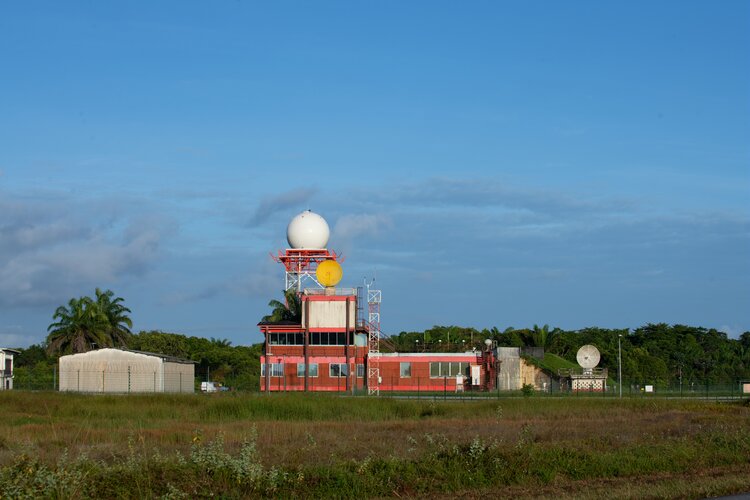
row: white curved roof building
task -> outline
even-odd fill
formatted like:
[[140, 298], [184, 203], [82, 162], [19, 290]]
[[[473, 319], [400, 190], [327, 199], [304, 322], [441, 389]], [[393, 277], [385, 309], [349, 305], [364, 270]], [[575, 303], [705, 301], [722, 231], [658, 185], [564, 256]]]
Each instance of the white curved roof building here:
[[194, 362], [160, 354], [110, 348], [107, 348], [59, 357], [59, 391], [110, 393], [138, 393], [153, 392], [190, 393], [194, 392]]

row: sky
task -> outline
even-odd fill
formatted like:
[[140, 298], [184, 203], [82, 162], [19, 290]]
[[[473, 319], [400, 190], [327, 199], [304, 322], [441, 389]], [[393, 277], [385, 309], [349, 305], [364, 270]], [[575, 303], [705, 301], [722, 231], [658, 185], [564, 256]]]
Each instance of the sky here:
[[717, 328], [734, 337], [750, 329], [750, 3], [745, 1], [403, 2], [212, 2], [183, 0], [171, 2], [3, 2], [0, 6], [0, 347], [22, 347], [43, 341], [56, 307], [100, 288], [113, 290], [132, 311], [135, 332], [152, 329], [250, 344], [261, 341], [256, 325], [283, 288], [283, 269], [268, 256], [286, 247], [286, 224], [299, 212], [309, 208], [325, 217], [331, 229], [330, 248], [345, 255], [343, 286], [359, 286], [371, 278], [382, 291], [381, 324], [386, 335], [444, 325], [508, 328], [547, 324], [562, 328], [635, 328], [656, 321]]

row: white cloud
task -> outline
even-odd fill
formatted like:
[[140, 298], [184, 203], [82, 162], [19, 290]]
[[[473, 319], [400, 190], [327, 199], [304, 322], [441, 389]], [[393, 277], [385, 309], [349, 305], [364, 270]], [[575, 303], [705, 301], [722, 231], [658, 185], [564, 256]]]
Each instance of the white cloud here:
[[112, 202], [78, 200], [71, 196], [51, 197], [29, 195], [12, 198], [0, 192], [0, 291], [0, 304], [13, 305], [53, 305], [97, 286], [105, 286], [125, 277], [144, 273], [159, 256], [161, 242], [164, 235], [173, 233], [175, 226], [171, 221], [155, 216], [134, 214], [117, 216], [116, 212], [124, 212], [128, 204], [123, 202], [122, 210], [113, 210]]
[[349, 242], [356, 238], [364, 236], [373, 237], [393, 227], [391, 218], [383, 214], [355, 214], [351, 215], [345, 215], [338, 218], [334, 227], [333, 234], [336, 240], [340, 242]]
[[303, 209], [302, 205], [306, 203], [315, 194], [316, 190], [311, 188], [299, 188], [262, 199], [257, 208], [250, 224], [252, 226], [256, 226], [261, 224], [270, 218], [276, 212], [296, 207]]

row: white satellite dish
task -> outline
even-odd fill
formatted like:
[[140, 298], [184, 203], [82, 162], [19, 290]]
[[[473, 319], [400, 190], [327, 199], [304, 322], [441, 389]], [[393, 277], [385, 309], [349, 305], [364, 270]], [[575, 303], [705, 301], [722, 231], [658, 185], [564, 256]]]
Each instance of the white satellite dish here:
[[576, 358], [579, 365], [585, 370], [590, 370], [597, 366], [600, 360], [600, 353], [598, 349], [593, 345], [584, 345], [578, 350]]

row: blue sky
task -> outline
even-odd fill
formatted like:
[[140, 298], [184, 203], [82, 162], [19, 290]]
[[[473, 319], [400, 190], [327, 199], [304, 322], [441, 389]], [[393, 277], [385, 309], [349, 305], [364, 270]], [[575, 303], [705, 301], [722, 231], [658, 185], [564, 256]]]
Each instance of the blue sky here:
[[719, 328], [734, 336], [750, 328], [750, 5], [746, 2], [273, 2], [4, 2], [0, 14], [0, 345], [23, 346], [43, 340], [54, 309], [71, 297], [92, 294], [95, 286], [115, 290], [132, 310], [135, 330], [158, 329], [249, 344], [261, 340], [255, 325], [284, 287], [282, 270], [267, 254], [285, 247], [285, 225], [299, 211], [310, 208], [326, 217], [332, 229], [330, 246], [346, 255], [344, 285], [356, 286], [374, 275], [383, 292], [382, 321], [386, 334], [446, 324], [504, 328], [546, 323], [568, 329], [596, 326], [626, 328], [659, 321]]

